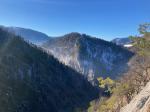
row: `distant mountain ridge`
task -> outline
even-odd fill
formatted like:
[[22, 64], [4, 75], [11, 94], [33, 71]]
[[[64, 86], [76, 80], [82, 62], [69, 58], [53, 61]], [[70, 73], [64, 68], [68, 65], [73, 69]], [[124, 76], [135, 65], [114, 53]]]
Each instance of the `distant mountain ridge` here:
[[[109, 76], [110, 77], [115, 78], [120, 74], [128, 69], [128, 61], [132, 56], [133, 54], [129, 51], [114, 44], [97, 38], [94, 38], [85, 34], [82, 34], [75, 32], [59, 37], [55, 38], [50, 38], [46, 35], [42, 33], [42, 37], [40, 31], [35, 33], [40, 33], [40, 35], [34, 36], [30, 33], [29, 33], [29, 37], [22, 32], [33, 32], [35, 31], [22, 28], [12, 27], [7, 27], [9, 28], [5, 28], [5, 30], [15, 34], [17, 35], [18, 30], [21, 31], [21, 36], [25, 39], [25, 40], [40, 46], [50, 53], [52, 55], [58, 59], [61, 62], [69, 66], [80, 73], [84, 75], [89, 80], [94, 80], [98, 77], [101, 76], [105, 77]], [[30, 38], [30, 37], [34, 37], [33, 38], [34, 39]]]
[[25, 40], [37, 45], [40, 45], [49, 40], [51, 38], [49, 36], [45, 34], [38, 31], [37, 31], [30, 29], [18, 27], [10, 27], [0, 26], [0, 28], [9, 32], [10, 33], [12, 33], [18, 36], [21, 36]]
[[127, 37], [128, 38], [116, 38], [111, 41], [112, 42], [116, 44], [117, 45], [124, 46], [132, 43], [132, 40]]
[[63, 36], [62, 37], [54, 38], [45, 43], [44, 43], [42, 47], [59, 60], [65, 64], [76, 70], [84, 75], [89, 81], [93, 81], [94, 80], [98, 77], [103, 76], [101, 77], [106, 77], [117, 78], [120, 74], [128, 69], [128, 64], [127, 64], [129, 60], [133, 55], [134, 54], [126, 49], [125, 49], [110, 42], [105, 41], [97, 38], [92, 37], [87, 35], [74, 32]]
[[98, 92], [96, 88], [95, 88], [77, 72], [66, 66], [58, 62], [53, 56], [49, 55], [35, 46], [29, 44], [19, 37], [9, 33], [1, 29], [0, 30], [0, 107], [0, 112], [74, 112], [81, 108], [86, 108], [86, 107], [90, 101], [98, 96]]

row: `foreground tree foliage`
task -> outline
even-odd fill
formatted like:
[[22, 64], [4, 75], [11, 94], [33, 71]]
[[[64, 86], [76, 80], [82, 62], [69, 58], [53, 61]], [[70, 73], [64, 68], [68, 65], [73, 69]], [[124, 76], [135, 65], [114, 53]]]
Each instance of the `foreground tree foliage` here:
[[[120, 80], [115, 82], [115, 85], [111, 91], [111, 96], [106, 98], [102, 97], [97, 101], [91, 103], [91, 107], [89, 108], [89, 112], [91, 111], [91, 112], [95, 111], [96, 112], [119, 112], [121, 107], [122, 107], [131, 101], [134, 96], [138, 94], [141, 90], [150, 80], [150, 24], [148, 23], [146, 23], [139, 26], [139, 28], [140, 36], [130, 36], [129, 39], [130, 37], [133, 41], [132, 45], [133, 44], [134, 45], [132, 49], [135, 53], [135, 55], [133, 59], [131, 61], [132, 65], [129, 70]], [[104, 78], [99, 78], [98, 80], [100, 84], [100, 88], [103, 87], [110, 84], [106, 81], [102, 79]]]
[[108, 77], [105, 79], [104, 79], [101, 77], [100, 77], [96, 80], [98, 80], [100, 89], [103, 89], [103, 94], [109, 96], [112, 94], [114, 86], [115, 86], [115, 81], [111, 79]]

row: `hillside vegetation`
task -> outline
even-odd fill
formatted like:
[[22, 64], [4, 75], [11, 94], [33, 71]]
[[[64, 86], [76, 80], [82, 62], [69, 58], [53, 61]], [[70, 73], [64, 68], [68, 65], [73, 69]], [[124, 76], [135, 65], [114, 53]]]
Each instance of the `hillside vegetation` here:
[[71, 112], [76, 111], [81, 109], [85, 109], [90, 101], [98, 96], [98, 91], [87, 81], [78, 73], [66, 66], [60, 63], [52, 56], [47, 54], [35, 46], [27, 43], [21, 38], [0, 29], [0, 112]]
[[[99, 98], [100, 99], [92, 102], [91, 101], [91, 105], [88, 110], [90, 112], [120, 112], [120, 109], [127, 104], [131, 102], [134, 97], [143, 89], [150, 80], [150, 28], [150, 24], [142, 24], [144, 25], [140, 25], [139, 30], [142, 36], [139, 37], [135, 36], [130, 36], [131, 40], [132, 39], [134, 47], [132, 48], [133, 50], [136, 54], [132, 59], [130, 63], [131, 65], [131, 66], [128, 72], [124, 74], [124, 75], [120, 80], [114, 81], [112, 82], [115, 82], [111, 88], [111, 95], [109, 95]], [[126, 109], [125, 108], [125, 112], [134, 112], [136, 111], [129, 111]], [[108, 88], [108, 87], [104, 89], [107, 90]], [[138, 110], [135, 112], [139, 112], [139, 110]], [[107, 86], [109, 85], [106, 82]], [[131, 110], [129, 108], [127, 109]], [[149, 111], [150, 111], [150, 110], [146, 110]], [[146, 111], [141, 111], [144, 112]], [[104, 80], [103, 82], [105, 82]], [[129, 107], [131, 106], [127, 106]], [[150, 103], [149, 104], [150, 106]], [[144, 107], [144, 104], [143, 105]]]
[[94, 83], [98, 77], [105, 77], [103, 78], [110, 77], [114, 79], [116, 79], [117, 78], [128, 69], [128, 63], [131, 58], [134, 54], [126, 49], [122, 47], [107, 41], [84, 34], [76, 33], [71, 33], [60, 37], [51, 39], [42, 46], [43, 48], [55, 57], [61, 62], [69, 66], [83, 75], [91, 82]]

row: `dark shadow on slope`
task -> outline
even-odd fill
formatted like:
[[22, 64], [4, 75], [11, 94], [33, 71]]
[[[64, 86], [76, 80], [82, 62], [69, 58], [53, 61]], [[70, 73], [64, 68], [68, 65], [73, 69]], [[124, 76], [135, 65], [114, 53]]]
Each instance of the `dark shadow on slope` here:
[[86, 80], [80, 74], [68, 67], [63, 65], [52, 56], [48, 55], [44, 51], [40, 50], [35, 46], [31, 45], [24, 41], [20, 38], [6, 32], [0, 29], [0, 87], [0, 112], [72, 112], [79, 108], [86, 109], [90, 101], [98, 97], [99, 94], [97, 89], [95, 88]]

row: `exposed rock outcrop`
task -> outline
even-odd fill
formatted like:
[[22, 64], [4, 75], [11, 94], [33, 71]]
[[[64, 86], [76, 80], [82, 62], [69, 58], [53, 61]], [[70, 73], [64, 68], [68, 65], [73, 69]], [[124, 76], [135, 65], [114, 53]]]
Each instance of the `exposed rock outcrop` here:
[[146, 86], [147, 87], [144, 87], [142, 91], [136, 96], [135, 97], [131, 102], [120, 110], [120, 112], [150, 112], [150, 82], [148, 82]]

